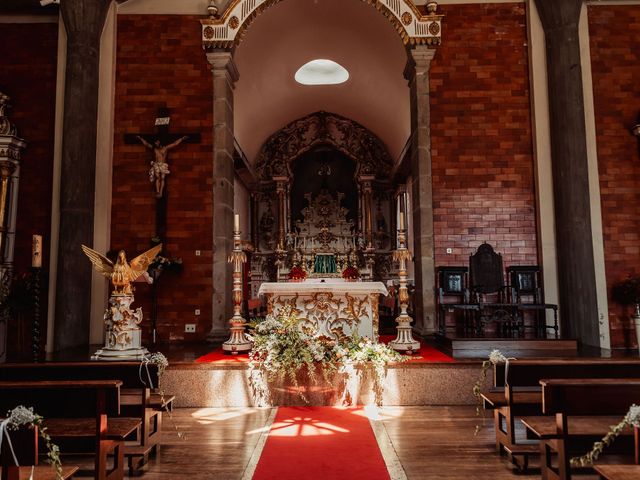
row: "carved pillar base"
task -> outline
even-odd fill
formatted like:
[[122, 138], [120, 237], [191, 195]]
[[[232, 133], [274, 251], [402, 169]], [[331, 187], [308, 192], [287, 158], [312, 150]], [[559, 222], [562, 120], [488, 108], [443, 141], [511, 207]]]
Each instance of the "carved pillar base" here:
[[118, 295], [112, 294], [109, 300], [109, 306], [105, 312], [104, 319], [107, 326], [105, 337], [105, 346], [97, 351], [90, 359], [95, 360], [119, 361], [126, 360], [140, 360], [150, 352], [141, 345], [141, 330], [139, 326], [143, 316], [141, 308], [131, 310], [131, 305], [134, 300], [133, 295]]
[[412, 329], [411, 325], [412, 319], [408, 314], [401, 314], [396, 318], [397, 326], [397, 338], [388, 343], [389, 347], [399, 352], [404, 353], [411, 354], [420, 350], [420, 343], [412, 337]]

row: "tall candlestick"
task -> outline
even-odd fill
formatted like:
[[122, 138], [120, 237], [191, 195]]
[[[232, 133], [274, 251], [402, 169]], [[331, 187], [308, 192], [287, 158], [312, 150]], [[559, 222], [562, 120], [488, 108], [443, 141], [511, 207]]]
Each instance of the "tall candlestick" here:
[[405, 226], [404, 212], [400, 212], [399, 223], [399, 229], [404, 230]]
[[32, 235], [32, 267], [37, 268], [42, 268], [42, 235]]
[[234, 217], [234, 232], [240, 230], [239, 215], [240, 214], [235, 214]]

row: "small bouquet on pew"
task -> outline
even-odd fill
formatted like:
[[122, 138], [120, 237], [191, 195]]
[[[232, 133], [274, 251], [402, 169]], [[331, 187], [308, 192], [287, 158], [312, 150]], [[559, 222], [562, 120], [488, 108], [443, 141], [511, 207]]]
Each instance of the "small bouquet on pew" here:
[[32, 428], [36, 428], [40, 437], [44, 442], [47, 449], [47, 453], [48, 461], [55, 470], [57, 479], [62, 479], [62, 467], [60, 457], [60, 451], [58, 446], [52, 442], [51, 438], [47, 432], [47, 428], [43, 424], [43, 418], [33, 412], [33, 408], [28, 408], [23, 406], [19, 406], [7, 412], [7, 418], [0, 422], [0, 449], [5, 437], [9, 448], [17, 466], [18, 462], [11, 443], [9, 431], [15, 431], [23, 427]]
[[640, 428], [640, 406], [633, 404], [621, 422], [616, 425], [611, 427], [611, 429], [602, 440], [594, 443], [592, 450], [583, 456], [571, 458], [570, 463], [572, 467], [580, 467], [591, 466], [599, 457], [606, 447], [610, 446], [626, 427], [636, 427]]
[[[481, 369], [481, 373], [478, 379], [474, 385], [472, 391], [477, 401], [476, 412], [476, 416], [481, 416], [482, 402], [482, 396], [481, 398], [482, 389], [487, 377], [487, 371], [492, 365], [505, 364], [510, 360], [514, 360], [514, 358], [509, 359], [498, 350], [495, 349], [490, 352], [488, 360], [483, 361]], [[482, 429], [482, 425], [476, 425], [474, 434], [477, 435]]]

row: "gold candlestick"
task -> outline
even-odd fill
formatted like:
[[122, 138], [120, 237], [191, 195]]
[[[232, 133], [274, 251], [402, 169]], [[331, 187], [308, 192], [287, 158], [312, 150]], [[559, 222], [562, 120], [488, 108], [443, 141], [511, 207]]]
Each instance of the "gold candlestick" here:
[[398, 297], [401, 311], [399, 315], [396, 319], [397, 325], [397, 335], [396, 339], [390, 342], [389, 346], [398, 352], [411, 354], [420, 350], [420, 343], [413, 339], [411, 325], [412, 318], [408, 314], [407, 310], [409, 302], [409, 298], [407, 286], [407, 261], [411, 259], [411, 255], [406, 245], [406, 232], [404, 228], [404, 220], [401, 216], [401, 224], [397, 234], [398, 244], [398, 249], [393, 252], [393, 260], [399, 262], [399, 290]]
[[244, 353], [250, 351], [252, 347], [252, 343], [247, 337], [245, 333], [245, 327], [246, 321], [242, 316], [242, 301], [243, 297], [242, 288], [242, 266], [247, 260], [246, 255], [242, 250], [238, 216], [234, 217], [234, 247], [232, 252], [229, 257], [228, 262], [233, 264], [233, 293], [234, 313], [229, 322], [230, 324], [231, 337], [222, 346], [223, 351], [232, 354]]

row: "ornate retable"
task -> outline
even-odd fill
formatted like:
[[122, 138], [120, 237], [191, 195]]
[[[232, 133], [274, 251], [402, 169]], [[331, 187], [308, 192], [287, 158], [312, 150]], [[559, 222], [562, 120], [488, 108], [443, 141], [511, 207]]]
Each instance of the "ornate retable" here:
[[321, 335], [334, 338], [346, 335], [350, 336], [357, 332], [359, 336], [378, 340], [379, 315], [378, 311], [379, 295], [388, 295], [387, 290], [382, 282], [351, 282], [333, 278], [325, 279], [308, 279], [303, 282], [278, 283], [266, 282], [261, 285], [259, 295], [268, 295], [268, 312], [277, 315], [282, 308], [289, 305], [300, 322], [301, 329], [316, 335]]

